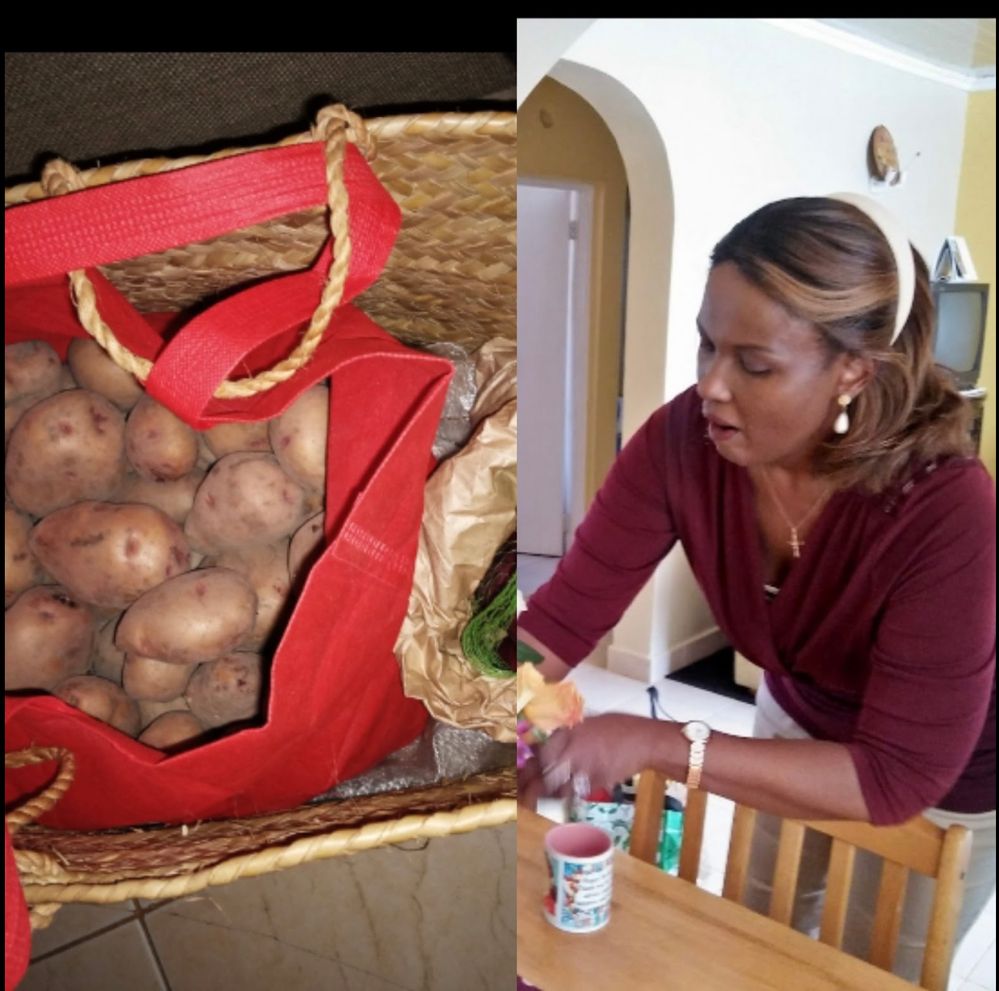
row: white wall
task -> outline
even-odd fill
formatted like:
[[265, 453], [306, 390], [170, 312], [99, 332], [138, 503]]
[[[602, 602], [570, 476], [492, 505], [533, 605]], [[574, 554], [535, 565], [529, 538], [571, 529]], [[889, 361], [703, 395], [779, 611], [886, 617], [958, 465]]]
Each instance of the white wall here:
[[693, 328], [711, 247], [738, 219], [765, 202], [786, 196], [814, 195], [846, 189], [867, 192], [866, 147], [871, 130], [880, 123], [892, 130], [907, 175], [906, 184], [873, 194], [905, 221], [914, 244], [931, 262], [954, 220], [967, 98], [966, 92], [886, 66], [756, 20], [653, 21], [598, 20], [562, 57], [614, 77], [643, 104], [659, 131], [669, 158], [674, 205], [674, 251], [671, 276], [670, 323], [664, 398], [672, 396], [692, 380], [696, 337]]
[[561, 54], [594, 23], [595, 19], [582, 19], [560, 18], [556, 19], [518, 19], [517, 42], [517, 107], [521, 105], [529, 94], [549, 71]]
[[[551, 58], [550, 75], [581, 93], [606, 119], [625, 159], [633, 201], [626, 335], [624, 433], [628, 436], [654, 408], [693, 382], [696, 350], [695, 316], [699, 308], [711, 247], [734, 223], [760, 205], [776, 198], [850, 190], [869, 192], [865, 151], [872, 128], [884, 123], [895, 137], [906, 179], [904, 185], [871, 193], [903, 220], [917, 249], [931, 264], [955, 214], [967, 97], [963, 91], [838, 49], [759, 20], [600, 20], [593, 22], [564, 53], [546, 46], [545, 21], [521, 22], [517, 41], [530, 51], [532, 72]], [[656, 677], [673, 664], [669, 652], [702, 636], [710, 624], [702, 599], [683, 565], [667, 559], [650, 588], [639, 598], [614, 637], [623, 662], [652, 657], [647, 676]]]

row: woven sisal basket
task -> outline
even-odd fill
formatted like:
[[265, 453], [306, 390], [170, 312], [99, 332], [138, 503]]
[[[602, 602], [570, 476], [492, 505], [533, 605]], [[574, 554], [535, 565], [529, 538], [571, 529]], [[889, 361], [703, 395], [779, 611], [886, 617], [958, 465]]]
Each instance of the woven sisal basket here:
[[[170, 827], [86, 832], [57, 831], [33, 824], [72, 785], [73, 757], [68, 752], [39, 747], [6, 755], [7, 767], [58, 759], [60, 773], [46, 791], [6, 816], [33, 927], [44, 927], [61, 904], [73, 902], [110, 903], [135, 898], [158, 899], [190, 894], [206, 887], [322, 859], [422, 837], [438, 837], [511, 821], [515, 816], [516, 768], [408, 791], [308, 805], [275, 814]], [[403, 210], [402, 228], [383, 275], [354, 302], [385, 329], [412, 344], [448, 340], [472, 349], [496, 336], [516, 336], [516, 114], [488, 112], [468, 114], [418, 114], [369, 120], [365, 128], [378, 149], [370, 165]], [[325, 209], [317, 207], [216, 239], [110, 265], [101, 270], [142, 311], [184, 309], [222, 291], [271, 274], [302, 269], [313, 263], [330, 228]], [[248, 151], [241, 148], [202, 157], [140, 160], [72, 174], [72, 181], [88, 188]], [[6, 206], [42, 199], [54, 192], [52, 181], [19, 185], [5, 191]], [[316, 140], [312, 132], [287, 138], [279, 144]]]

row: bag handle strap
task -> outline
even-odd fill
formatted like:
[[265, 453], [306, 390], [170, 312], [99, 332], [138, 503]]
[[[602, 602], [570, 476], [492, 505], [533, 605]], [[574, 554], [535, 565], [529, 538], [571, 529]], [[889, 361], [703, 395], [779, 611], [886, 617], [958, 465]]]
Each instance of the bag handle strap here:
[[72, 784], [75, 774], [75, 757], [71, 751], [62, 747], [42, 747], [38, 746], [5, 754], [5, 768], [17, 768], [53, 760], [60, 763], [56, 777], [44, 790], [22, 805], [5, 815], [5, 820], [9, 833], [14, 834], [23, 826], [33, 822], [55, 805]]
[[[330, 229], [336, 249], [323, 284], [319, 301], [303, 334], [291, 353], [267, 369], [242, 379], [222, 381], [213, 394], [220, 399], [238, 399], [253, 396], [271, 389], [290, 378], [310, 360], [319, 345], [333, 312], [346, 296], [355, 294], [373, 279], [375, 272], [357, 273], [357, 278], [351, 278], [352, 242], [348, 211], [349, 199], [345, 175], [351, 143], [367, 157], [374, 156], [374, 143], [361, 118], [339, 104], [320, 110], [311, 132], [313, 139], [323, 142]], [[118, 365], [145, 383], [155, 366], [150, 359], [136, 354], [123, 344], [104, 318], [92, 275], [84, 267], [69, 272], [71, 297], [82, 325]], [[50, 196], [61, 196], [85, 189], [85, 184], [78, 171], [67, 162], [56, 160], [46, 166], [42, 176], [42, 186]]]

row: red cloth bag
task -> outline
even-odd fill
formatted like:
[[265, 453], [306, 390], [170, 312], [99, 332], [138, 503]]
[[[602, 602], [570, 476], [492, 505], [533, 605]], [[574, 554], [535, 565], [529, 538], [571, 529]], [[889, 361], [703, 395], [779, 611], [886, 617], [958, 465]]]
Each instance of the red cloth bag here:
[[5, 824], [5, 991], [13, 991], [22, 978], [27, 967], [30, 955], [30, 926], [27, 906], [19, 882], [10, 834]]
[[[291, 807], [362, 771], [417, 736], [426, 720], [424, 706], [404, 696], [393, 647], [408, 601], [430, 451], [450, 375], [450, 363], [402, 346], [347, 302], [378, 277], [399, 227], [399, 209], [353, 145], [346, 145], [343, 174], [349, 197], [350, 267], [343, 296], [312, 359], [289, 380], [252, 398], [219, 400], [212, 395], [223, 380], [265, 368], [290, 351], [317, 304], [332, 254], [329, 244], [310, 270], [263, 281], [212, 304], [176, 331], [172, 315], [141, 315], [94, 266], [192, 243], [327, 202], [326, 148], [318, 141], [248, 153], [17, 206], [6, 211], [6, 341], [45, 339], [64, 355], [71, 337], [85, 335], [69, 296], [66, 272], [84, 268], [93, 281], [101, 314], [122, 345], [154, 362], [146, 390], [193, 427], [274, 417], [310, 386], [328, 376], [331, 387], [326, 514], [327, 546], [312, 569], [272, 662], [264, 724], [168, 757], [46, 695], [5, 698], [6, 751], [37, 745], [66, 747], [76, 755], [76, 781], [42, 822], [55, 828], [88, 829], [248, 815]], [[52, 762], [6, 772], [6, 801], [13, 804], [41, 788], [53, 776]]]

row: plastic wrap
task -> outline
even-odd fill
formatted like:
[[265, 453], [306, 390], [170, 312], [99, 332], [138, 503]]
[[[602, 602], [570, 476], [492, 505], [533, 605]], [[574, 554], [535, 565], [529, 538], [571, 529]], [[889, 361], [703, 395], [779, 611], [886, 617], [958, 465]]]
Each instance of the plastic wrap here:
[[461, 779], [474, 774], [513, 766], [515, 746], [497, 742], [481, 731], [462, 729], [431, 720], [417, 739], [392, 754], [370, 771], [343, 783], [315, 800], [320, 801], [350, 798], [426, 786], [449, 780]]

